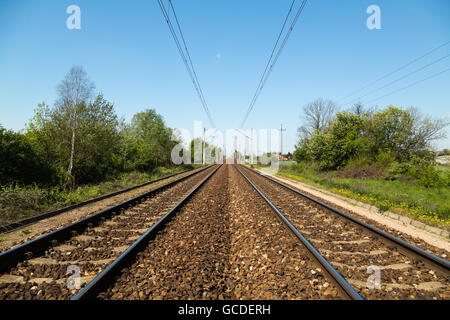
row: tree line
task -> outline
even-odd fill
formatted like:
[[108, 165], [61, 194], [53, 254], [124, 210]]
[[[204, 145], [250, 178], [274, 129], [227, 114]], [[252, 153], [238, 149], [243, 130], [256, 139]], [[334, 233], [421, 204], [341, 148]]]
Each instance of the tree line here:
[[420, 163], [422, 167], [432, 164], [434, 160], [432, 142], [445, 137], [444, 128], [449, 124], [445, 120], [432, 118], [421, 114], [414, 108], [403, 109], [395, 106], [389, 106], [380, 110], [364, 108], [361, 104], [357, 104], [350, 110], [339, 112], [337, 107], [333, 102], [319, 99], [303, 107], [303, 124], [298, 130], [299, 138], [294, 155], [297, 162], [314, 164], [319, 170], [333, 170], [351, 166], [379, 165], [383, 167], [403, 167], [405, 171], [412, 168], [400, 164], [410, 164], [414, 165]]
[[166, 126], [162, 117], [153, 109], [148, 109], [134, 115], [129, 124], [118, 117], [112, 104], [100, 93], [94, 95], [95, 86], [81, 66], [73, 66], [57, 88], [58, 97], [53, 107], [43, 103], [38, 105], [32, 118], [22, 132], [16, 132], [0, 127], [0, 185], [15, 183], [22, 184], [34, 184], [50, 186], [58, 185], [69, 188], [82, 184], [98, 182], [122, 172], [126, 172], [135, 170], [149, 172], [160, 166], [172, 166], [171, 157], [171, 150], [180, 141], [171, 141], [172, 130]]

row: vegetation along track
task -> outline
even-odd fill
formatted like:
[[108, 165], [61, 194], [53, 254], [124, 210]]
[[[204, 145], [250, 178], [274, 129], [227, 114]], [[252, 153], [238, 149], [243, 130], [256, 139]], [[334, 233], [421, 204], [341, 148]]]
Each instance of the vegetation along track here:
[[150, 240], [107, 276], [98, 275], [98, 281], [78, 294], [75, 299], [89, 298], [98, 299], [273, 299], [336, 299], [345, 298], [317, 261], [276, 216], [271, 208], [231, 165], [221, 167], [173, 216], [170, 220], [153, 235]]
[[[244, 166], [239, 166], [241, 170], [305, 237], [355, 289], [363, 297], [369, 299], [450, 299], [450, 274], [447, 262], [426, 252], [420, 253], [420, 249], [414, 251], [405, 246], [395, 243], [384, 235], [375, 233], [363, 225], [357, 223], [345, 216], [320, 203], [306, 197], [274, 180], [260, 174]], [[367, 284], [368, 278], [375, 274], [379, 270], [380, 282], [371, 282], [371, 288]], [[439, 262], [437, 265], [433, 259]]]
[[97, 202], [123, 194], [133, 190], [137, 189], [157, 183], [163, 180], [169, 181], [168, 179], [185, 174], [193, 170], [186, 170], [181, 172], [169, 175], [153, 180], [120, 190], [104, 195], [62, 208], [58, 209], [52, 211], [39, 214], [21, 220], [8, 223], [0, 223], [0, 234], [12, 231], [36, 222], [52, 217], [56, 216], [65, 212], [85, 206]]
[[77, 289], [69, 290], [67, 284], [69, 266], [75, 266], [72, 270], [81, 272], [81, 288], [90, 281], [124, 251], [149, 228], [162, 217], [167, 210], [187, 194], [193, 188], [217, 167], [213, 166], [183, 177], [159, 187], [143, 195], [134, 198], [110, 209], [105, 210], [71, 225], [26, 243], [0, 254], [0, 290], [0, 299], [67, 299], [77, 293]]

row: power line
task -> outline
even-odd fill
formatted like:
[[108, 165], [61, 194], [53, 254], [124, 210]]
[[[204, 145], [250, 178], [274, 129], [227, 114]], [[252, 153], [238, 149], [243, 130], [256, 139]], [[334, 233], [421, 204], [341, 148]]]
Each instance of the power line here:
[[304, 8], [308, 0], [303, 0], [303, 1], [296, 14], [291, 25], [284, 38], [282, 43], [278, 49], [274, 59], [272, 60], [282, 34], [285, 28], [286, 23], [292, 11], [292, 9], [296, 0], [293, 0], [287, 15], [285, 19], [271, 54], [257, 88], [255, 93], [240, 127], [242, 128], [247, 120], [249, 115], [253, 108], [273, 69], [286, 44], [289, 37], [298, 20], [298, 19]]
[[162, 1], [163, 0], [158, 0], [158, 3], [174, 40], [181, 57], [187, 70], [192, 82], [201, 102], [203, 108], [207, 116], [212, 127], [215, 127], [214, 123], [211, 116], [208, 106], [205, 99], [191, 58], [189, 52], [185, 39], [183, 35], [181, 27], [171, 0], [169, 0], [170, 6], [174, 15], [179, 32], [186, 52], [184, 52], [181, 44], [177, 34], [173, 26], [168, 13]]
[[352, 103], [376, 92], [390, 86], [391, 85], [408, 77], [416, 73], [445, 59], [449, 57], [450, 55], [450, 54], [448, 54], [430, 63], [411, 72], [401, 77], [394, 80], [383, 86], [373, 90], [358, 98], [352, 101]]
[[393, 74], [397, 73], [399, 71], [420, 60], [441, 48], [450, 44], [450, 40], [434, 48], [430, 51], [426, 53], [421, 56], [416, 58], [396, 69], [380, 77], [366, 85], [339, 99], [336, 101], [344, 101], [348, 98], [361, 91], [370, 87], [376, 83], [388, 77]]
[[[203, 92], [199, 84], [199, 81], [193, 65], [192, 60], [189, 53], [185, 39], [183, 35], [179, 21], [174, 8], [173, 5], [172, 0], [169, 0], [169, 2], [171, 6], [178, 28], [179, 31], [184, 45], [190, 65], [192, 69], [194, 77], [198, 85], [202, 101], [204, 101], [204, 103], [207, 107], [206, 101], [204, 97]], [[209, 110], [208, 108], [208, 112], [209, 114]]]
[[450, 71], [450, 68], [448, 68], [444, 70], [434, 74], [428, 77], [417, 81], [411, 84], [393, 91], [389, 93], [370, 101], [367, 103], [371, 103], [379, 100], [385, 97], [389, 96], [398, 92], [409, 88], [420, 83], [436, 77], [446, 72]]
[[292, 9], [296, 1], [297, 0], [293, 0], [290, 7], [283, 24], [278, 36], [278, 37], [273, 48], [270, 56], [260, 80], [256, 89], [255, 95], [254, 95], [250, 104], [251, 105], [253, 105], [256, 99], [258, 90], [263, 82], [264, 79], [273, 57], [273, 55], [276, 49], [287, 22], [288, 19], [292, 11]]

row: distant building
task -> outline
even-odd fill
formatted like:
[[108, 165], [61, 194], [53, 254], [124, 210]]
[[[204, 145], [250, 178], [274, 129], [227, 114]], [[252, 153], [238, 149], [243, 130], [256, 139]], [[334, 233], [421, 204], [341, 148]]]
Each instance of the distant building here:
[[277, 154], [276, 155], [279, 160], [285, 161], [288, 161], [288, 158], [285, 157], [279, 153]]

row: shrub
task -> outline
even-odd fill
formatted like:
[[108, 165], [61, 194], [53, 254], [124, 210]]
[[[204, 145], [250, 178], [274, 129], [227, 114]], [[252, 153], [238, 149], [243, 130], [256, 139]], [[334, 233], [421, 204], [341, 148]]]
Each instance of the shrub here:
[[295, 163], [291, 164], [290, 169], [295, 172], [299, 173], [303, 173], [305, 170], [306, 164], [305, 162], [301, 162], [299, 163]]
[[40, 183], [48, 183], [53, 175], [53, 173], [50, 168], [36, 153], [27, 137], [25, 135], [4, 129], [0, 127], [0, 184], [4, 185], [17, 182], [25, 184]]
[[304, 161], [308, 161], [309, 159], [306, 142], [297, 147], [296, 145], [296, 148], [294, 152], [294, 159], [299, 163]]
[[387, 177], [385, 171], [382, 167], [376, 166], [360, 165], [362, 166], [355, 166], [349, 167], [349, 166], [345, 169], [338, 171], [338, 177], [342, 178], [363, 179], [379, 179]]
[[391, 151], [380, 151], [375, 157], [375, 159], [376, 163], [385, 168], [389, 167], [395, 160], [395, 158]]
[[403, 176], [411, 175], [411, 173], [413, 166], [409, 163], [400, 163], [395, 161], [391, 163], [392, 164], [388, 167], [388, 171], [392, 179], [398, 179]]
[[365, 155], [359, 155], [355, 157], [348, 160], [348, 162], [346, 166], [347, 169], [360, 168], [366, 167], [370, 166], [372, 162], [369, 157], [368, 157]]
[[16, 214], [16, 212], [20, 212], [25, 213], [29, 211], [38, 210], [43, 203], [45, 203], [45, 192], [39, 190], [36, 186], [28, 187], [21, 187], [17, 185], [11, 185], [7, 186], [2, 186], [0, 189], [0, 218], [10, 217]]
[[435, 187], [442, 187], [446, 185], [447, 184], [445, 180], [441, 178], [441, 177], [438, 170], [432, 166], [427, 166], [423, 171], [421, 176], [419, 180], [419, 184], [423, 186], [428, 188]]

